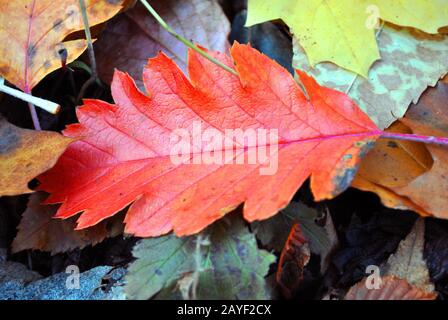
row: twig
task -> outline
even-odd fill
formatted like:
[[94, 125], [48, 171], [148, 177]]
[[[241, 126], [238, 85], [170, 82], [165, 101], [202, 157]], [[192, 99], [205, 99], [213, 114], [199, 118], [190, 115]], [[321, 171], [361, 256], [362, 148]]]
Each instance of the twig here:
[[98, 77], [96, 60], [90, 30], [86, 6], [84, 0], [79, 0], [79, 4], [83, 20], [85, 34], [88, 45], [88, 50], [90, 65], [92, 71], [91, 76], [82, 86], [77, 98], [77, 100], [79, 103], [84, 96], [86, 91], [90, 85], [97, 81]]
[[164, 29], [173, 36], [185, 45], [200, 54], [213, 63], [219, 66], [225, 70], [237, 76], [237, 72], [228, 66], [217, 60], [205, 52], [185, 38], [175, 32], [163, 19], [153, 8], [146, 0], [139, 0], [146, 8], [161, 26]]
[[[9, 87], [4, 84], [4, 78], [0, 78], [0, 91], [29, 103], [29, 104], [33, 105], [33, 110], [35, 105], [36, 106], [41, 108], [48, 112], [53, 114], [57, 114], [60, 110], [60, 106], [53, 102], [36, 97], [35, 97], [30, 94], [25, 93], [19, 90]], [[35, 114], [35, 109], [34, 112]]]

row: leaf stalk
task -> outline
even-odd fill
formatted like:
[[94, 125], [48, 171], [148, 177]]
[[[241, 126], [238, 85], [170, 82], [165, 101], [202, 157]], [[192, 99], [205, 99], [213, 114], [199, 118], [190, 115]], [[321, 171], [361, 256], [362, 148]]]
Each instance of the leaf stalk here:
[[426, 136], [422, 135], [410, 134], [399, 133], [387, 132], [383, 132], [380, 137], [386, 139], [401, 140], [419, 142], [427, 144], [437, 144], [441, 145], [448, 146], [448, 138], [444, 137]]

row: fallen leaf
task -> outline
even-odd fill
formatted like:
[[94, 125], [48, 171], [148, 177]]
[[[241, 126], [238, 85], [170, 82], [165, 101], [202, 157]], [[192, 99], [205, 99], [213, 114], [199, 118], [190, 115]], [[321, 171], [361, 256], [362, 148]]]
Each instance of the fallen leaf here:
[[448, 4], [443, 0], [428, 1], [424, 0], [416, 0], [404, 3], [385, 0], [363, 0], [359, 1], [343, 0], [313, 0], [301, 1], [279, 0], [274, 4], [261, 0], [249, 0], [247, 26], [270, 20], [281, 19], [289, 26], [293, 34], [298, 38], [308, 57], [309, 62], [313, 66], [320, 62], [330, 61], [344, 68], [357, 73], [367, 78], [369, 69], [373, 62], [380, 58], [375, 38], [375, 30], [379, 18], [397, 25], [413, 27], [429, 33], [436, 34], [440, 28], [448, 25]]
[[[337, 289], [349, 287], [363, 279], [366, 275], [367, 268], [372, 265], [381, 266], [388, 258], [392, 254], [396, 251], [400, 242], [404, 239], [411, 229], [415, 222], [415, 216], [407, 212], [395, 211], [385, 208], [380, 211], [370, 210], [371, 202], [360, 202], [364, 205], [359, 204], [356, 209], [350, 209], [343, 207], [344, 209], [360, 211], [358, 214], [353, 214], [348, 226], [339, 225], [342, 245], [333, 255], [331, 259], [331, 263], [326, 273], [324, 282]], [[347, 199], [353, 199], [352, 196], [347, 196], [342, 203], [346, 204]], [[376, 207], [381, 207], [380, 203]], [[347, 215], [351, 214], [350, 210]], [[361, 197], [364, 199], [369, 197]]]
[[247, 300], [265, 300], [271, 298], [265, 282], [265, 277], [269, 270], [270, 265], [276, 261], [275, 255], [258, 248], [255, 236], [249, 232], [242, 219], [238, 217], [234, 217], [230, 222], [226, 221], [212, 225], [209, 238], [210, 244], [207, 254], [207, 262], [209, 262], [199, 276], [198, 291], [197, 295], [198, 299], [215, 299], [219, 300], [224, 299], [228, 300], [232, 299]]
[[428, 293], [434, 293], [434, 285], [431, 283], [428, 269], [423, 256], [424, 245], [425, 223], [423, 219], [418, 218], [413, 228], [404, 240], [400, 242], [397, 250], [394, 254], [390, 256], [384, 268], [384, 275], [389, 276], [395, 276], [406, 281], [410, 284]]
[[425, 236], [425, 221], [421, 218], [416, 221], [414, 226], [405, 239], [401, 241], [396, 252], [390, 256], [387, 262], [383, 268], [383, 276], [381, 277], [380, 288], [368, 288], [367, 283], [367, 279], [364, 279], [352, 287], [350, 289], [345, 298], [347, 300], [433, 300], [438, 296], [434, 291], [434, 285], [430, 282], [429, 272], [424, 259], [423, 255]]
[[292, 201], [286, 208], [282, 210], [276, 215], [266, 220], [254, 222], [252, 226], [257, 238], [266, 247], [279, 253], [281, 252], [288, 237], [288, 231], [292, 228], [294, 224], [298, 222], [306, 239], [308, 239], [311, 252], [321, 256], [321, 268], [322, 274], [328, 264], [328, 258], [330, 254], [338, 244], [338, 241], [330, 215], [326, 212], [324, 226], [318, 225], [316, 221], [320, 218], [317, 210], [310, 208], [299, 202]]
[[[233, 75], [190, 50], [189, 62], [190, 82], [164, 53], [149, 61], [143, 76], [148, 95], [139, 92], [131, 77], [117, 70], [112, 85], [112, 92], [116, 105], [94, 100], [86, 100], [86, 105], [76, 110], [80, 124], [69, 125], [63, 134], [81, 139], [70, 147], [55, 168], [40, 177], [41, 189], [51, 193], [46, 203], [64, 202], [55, 217], [66, 218], [83, 211], [76, 226], [80, 229], [94, 225], [134, 202], [127, 213], [125, 232], [139, 236], [156, 236], [174, 230], [178, 236], [196, 233], [245, 202], [243, 216], [249, 221], [267, 219], [287, 205], [300, 185], [311, 175], [311, 188], [317, 201], [333, 197], [348, 187], [356, 171], [359, 160], [381, 133], [365, 114], [342, 93], [322, 87], [304, 73], [298, 72], [310, 98], [309, 102], [287, 70], [248, 46], [235, 43], [231, 51], [239, 76]], [[244, 139], [234, 138], [220, 140], [228, 129], [267, 133], [280, 136], [278, 144], [273, 138], [269, 143], [260, 140], [256, 146]], [[216, 137], [221, 145], [212, 156], [210, 143], [197, 141], [198, 131], [202, 133], [202, 128]], [[173, 150], [179, 147], [179, 130], [184, 136], [193, 137], [180, 140], [189, 148], [183, 161], [173, 161]], [[269, 149], [270, 154], [251, 163], [246, 159], [258, 149]], [[215, 52], [216, 57], [231, 66], [231, 58]], [[232, 146], [222, 150], [223, 142]], [[190, 149], [196, 152], [191, 164], [192, 158]]]
[[[423, 145], [415, 142], [380, 140], [363, 161], [357, 176], [353, 182], [353, 186], [366, 191], [371, 191], [378, 194], [386, 206], [399, 209], [410, 209], [419, 213], [423, 216], [431, 216], [447, 219], [448, 215], [448, 165], [448, 151], [446, 147], [433, 144]], [[448, 136], [448, 117], [446, 113], [446, 102], [448, 98], [448, 84], [440, 81], [437, 86], [426, 91], [422, 96], [418, 104], [411, 106], [403, 119], [391, 127], [390, 131], [433, 136]]]
[[277, 269], [276, 280], [282, 290], [284, 295], [289, 298], [291, 297], [293, 292], [299, 287], [303, 279], [303, 272], [310, 259], [310, 250], [308, 243], [301, 230], [300, 224], [295, 223], [291, 229], [281, 254]]
[[[395, 192], [394, 188], [405, 186], [410, 183], [419, 176], [430, 170], [433, 165], [433, 160], [426, 146], [422, 144], [406, 141], [402, 141], [385, 139], [381, 139], [376, 143], [374, 147], [364, 159], [356, 176], [351, 185], [359, 190], [374, 192], [381, 198], [383, 204], [387, 207], [404, 210], [412, 210], [423, 216], [428, 216], [432, 215], [423, 208], [416, 204], [411, 199], [406, 196], [402, 196]], [[410, 129], [400, 122], [396, 122], [386, 131], [402, 133], [413, 133]]]
[[[0, 5], [0, 60], [0, 75], [22, 90], [28, 93], [49, 73], [61, 67], [61, 57], [60, 52], [65, 49], [67, 53], [67, 63], [74, 61], [87, 48], [87, 41], [83, 39], [64, 41], [67, 36], [76, 31], [85, 29], [78, 0], [64, 0], [56, 2], [49, 0], [16, 0], [14, 1], [2, 1]], [[123, 0], [85, 0], [90, 27], [96, 25], [109, 19], [121, 10]]]
[[133, 249], [133, 255], [136, 259], [128, 268], [128, 272], [126, 278], [126, 286], [125, 290], [128, 298], [133, 299], [145, 300], [150, 298], [163, 288], [173, 283], [184, 274], [194, 271], [195, 262], [193, 257], [195, 249], [194, 237], [177, 238], [173, 233], [162, 237], [145, 239], [140, 241]]
[[[179, 238], [172, 234], [158, 238], [145, 239], [139, 242], [134, 249], [133, 253], [137, 260], [131, 264], [128, 271], [126, 291], [129, 298], [134, 299], [149, 299], [163, 288], [167, 288], [158, 299], [173, 298], [173, 290], [190, 291], [194, 281], [193, 272], [198, 272], [195, 296], [199, 299], [268, 299], [269, 295], [265, 286], [265, 277], [271, 264], [275, 261], [275, 256], [263, 250], [258, 249], [256, 240], [240, 218], [234, 216], [230, 221], [226, 220], [216, 223], [198, 236]], [[208, 240], [209, 244], [198, 252], [196, 242], [199, 238]], [[163, 258], [159, 257], [161, 252], [165, 253]]]
[[[421, 175], [405, 186], [397, 188], [396, 192], [401, 195], [406, 196], [432, 214], [434, 217], [448, 219], [448, 147], [431, 144], [427, 147], [434, 161], [434, 163], [430, 170]], [[448, 116], [446, 110], [448, 94], [448, 83], [440, 82], [436, 89], [430, 90], [423, 96], [418, 104], [410, 108], [406, 115], [401, 121], [406, 125], [412, 129], [413, 133], [423, 135], [448, 136]]]
[[343, 300], [433, 300], [438, 296], [434, 293], [429, 293], [409, 284], [406, 280], [400, 279], [394, 276], [388, 276], [383, 278], [382, 279], [382, 283], [379, 289], [368, 289], [365, 283], [366, 279], [364, 279], [352, 287], [350, 289]]
[[337, 67], [331, 63], [321, 63], [313, 67], [309, 62], [297, 39], [293, 38], [293, 47], [294, 53], [293, 66], [310, 74], [322, 85], [347, 93], [372, 120], [381, 128], [387, 128], [396, 120], [403, 116], [411, 103], [416, 103], [423, 92], [430, 86], [435, 86], [440, 78], [448, 72], [448, 61], [445, 56], [448, 49], [448, 35], [430, 35], [408, 28], [400, 28], [386, 23], [377, 36], [382, 60], [377, 61], [370, 69], [368, 79], [359, 76], [355, 73]]
[[56, 162], [59, 157], [73, 140], [54, 132], [28, 130], [19, 128], [9, 123], [3, 118], [0, 117], [0, 196], [15, 195], [33, 192], [28, 187], [28, 182], [43, 172], [51, 168]]
[[58, 253], [70, 251], [77, 248], [81, 249], [89, 245], [95, 245], [102, 241], [107, 237], [113, 237], [122, 233], [122, 223], [120, 219], [108, 220], [103, 222], [88, 229], [75, 231], [76, 221], [72, 218], [66, 220], [54, 219], [53, 217], [57, 210], [57, 206], [53, 205], [43, 205], [39, 204], [47, 197], [44, 193], [36, 193], [31, 196], [26, 210], [23, 214], [18, 229], [18, 233], [12, 244], [12, 252], [14, 253], [28, 249], [39, 250], [49, 252], [53, 255]]
[[[95, 45], [95, 51], [98, 63], [98, 70], [102, 79], [109, 84], [113, 79], [114, 68], [127, 72], [135, 79], [140, 89], [144, 88], [141, 78], [141, 71], [147, 63], [147, 58], [155, 56], [162, 51], [175, 61], [185, 72], [187, 68], [187, 47], [162, 28], [142, 4], [138, 3], [135, 7], [111, 21]], [[150, 4], [175, 32], [191, 41], [209, 49], [224, 52], [228, 51], [229, 45], [227, 39], [230, 28], [229, 22], [218, 3], [214, 0], [166, 0], [162, 1], [152, 0]]]

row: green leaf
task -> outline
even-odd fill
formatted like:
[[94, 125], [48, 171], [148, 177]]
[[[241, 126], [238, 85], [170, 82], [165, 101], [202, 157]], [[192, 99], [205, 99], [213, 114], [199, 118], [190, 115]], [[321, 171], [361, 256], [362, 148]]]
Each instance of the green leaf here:
[[266, 287], [264, 278], [268, 273], [270, 265], [275, 262], [276, 257], [265, 250], [258, 249], [255, 236], [251, 233], [240, 218], [233, 218], [230, 226], [223, 223], [219, 223], [213, 226], [210, 238], [211, 246], [208, 254], [211, 267], [200, 274], [198, 290], [198, 299], [269, 299], [270, 295]]
[[312, 68], [304, 52], [297, 39], [294, 39], [293, 49], [294, 49], [293, 67], [304, 71], [313, 76], [322, 85], [347, 93], [372, 120], [382, 129], [386, 128], [397, 119], [403, 117], [409, 105], [417, 102], [420, 96], [428, 86], [434, 86], [440, 77], [448, 72], [448, 61], [446, 53], [448, 49], [448, 36], [442, 35], [430, 35], [413, 29], [395, 27], [386, 23], [377, 36], [381, 57], [370, 69], [368, 80], [354, 73], [338, 67], [331, 63], [321, 63]]
[[130, 265], [126, 279], [127, 284], [125, 290], [128, 298], [144, 300], [150, 298], [164, 287], [169, 285], [186, 273], [194, 270], [194, 260], [192, 257], [195, 248], [194, 237], [183, 238], [179, 238], [172, 234], [163, 237], [145, 239], [136, 244], [133, 250], [133, 255], [138, 259]]
[[[143, 239], [134, 247], [133, 254], [137, 259], [128, 269], [126, 293], [129, 299], [149, 299], [162, 289], [164, 289], [156, 298], [161, 299], [179, 299], [191, 290], [195, 290], [195, 296], [199, 299], [269, 299], [269, 294], [264, 278], [269, 271], [269, 267], [277, 258], [265, 250], [258, 249], [255, 237], [245, 225], [241, 218], [236, 216], [217, 222], [198, 236], [179, 238], [173, 235], [169, 235], [158, 238]], [[199, 252], [196, 243], [196, 239], [208, 239], [208, 241], [202, 240]]]

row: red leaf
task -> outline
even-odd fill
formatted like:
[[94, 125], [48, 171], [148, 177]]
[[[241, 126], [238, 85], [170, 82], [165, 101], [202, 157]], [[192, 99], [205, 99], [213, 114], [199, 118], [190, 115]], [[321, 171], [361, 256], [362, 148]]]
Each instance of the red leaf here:
[[[333, 197], [349, 186], [362, 152], [382, 133], [375, 125], [345, 94], [320, 86], [303, 72], [298, 73], [310, 99], [309, 102], [288, 72], [270, 59], [246, 45], [235, 44], [231, 50], [232, 59], [216, 52], [214, 56], [233, 68], [234, 61], [239, 77], [220, 68], [194, 52], [189, 53], [190, 82], [172, 61], [162, 53], [149, 61], [142, 76], [149, 96], [138, 91], [133, 80], [126, 74], [116, 71], [112, 85], [112, 92], [116, 105], [89, 99], [77, 112], [80, 124], [69, 125], [63, 134], [82, 139], [72, 144], [54, 168], [40, 177], [42, 189], [52, 193], [46, 203], [64, 202], [56, 216], [63, 219], [83, 211], [78, 221], [78, 228], [89, 227], [110, 216], [132, 203], [126, 217], [126, 232], [140, 236], [157, 236], [173, 230], [180, 236], [198, 232], [244, 202], [244, 217], [250, 221], [268, 218], [287, 205], [298, 188], [310, 175], [312, 192], [317, 200]], [[269, 163], [241, 164], [174, 164], [169, 156], [177, 141], [169, 141], [174, 130], [184, 129], [192, 135], [194, 124], [200, 121], [204, 130], [214, 128], [220, 132], [226, 129], [277, 129], [281, 141], [268, 150], [279, 150], [267, 159], [273, 163], [278, 156], [278, 170], [272, 175], [261, 175], [259, 169]], [[235, 151], [235, 156], [247, 155], [252, 147], [261, 147], [267, 143], [252, 145], [235, 142], [227, 150]], [[206, 155], [207, 148], [192, 141], [195, 155]]]
[[276, 276], [276, 281], [280, 286], [284, 295], [289, 298], [291, 298], [293, 293], [300, 285], [303, 279], [303, 272], [310, 259], [310, 250], [307, 241], [304, 236], [299, 223], [295, 223], [292, 227], [282, 251], [278, 265]]

